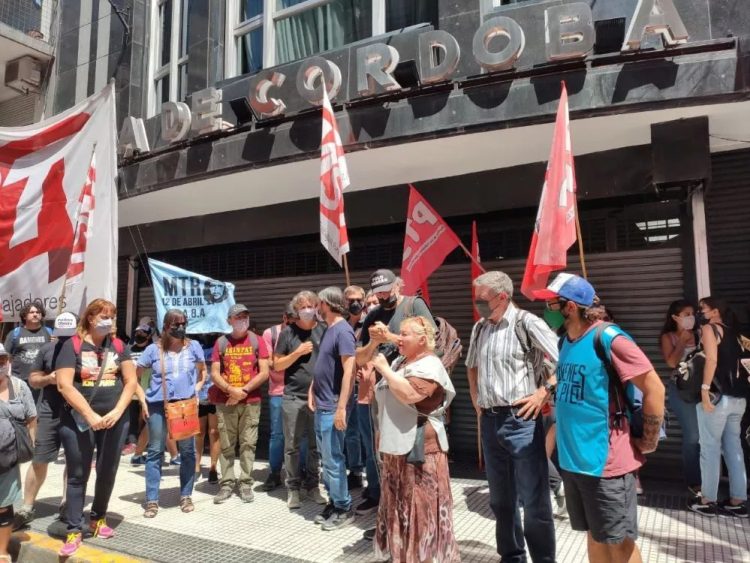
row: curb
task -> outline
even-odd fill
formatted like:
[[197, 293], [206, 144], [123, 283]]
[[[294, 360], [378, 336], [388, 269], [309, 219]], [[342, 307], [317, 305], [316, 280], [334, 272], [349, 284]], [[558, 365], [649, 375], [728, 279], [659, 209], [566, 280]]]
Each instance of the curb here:
[[148, 563], [147, 561], [130, 557], [125, 555], [100, 549], [84, 542], [75, 555], [66, 559], [59, 556], [58, 551], [63, 544], [61, 540], [42, 534], [27, 530], [14, 533], [11, 538], [9, 546], [9, 551], [14, 561], [26, 563], [59, 563], [63, 561], [70, 563]]

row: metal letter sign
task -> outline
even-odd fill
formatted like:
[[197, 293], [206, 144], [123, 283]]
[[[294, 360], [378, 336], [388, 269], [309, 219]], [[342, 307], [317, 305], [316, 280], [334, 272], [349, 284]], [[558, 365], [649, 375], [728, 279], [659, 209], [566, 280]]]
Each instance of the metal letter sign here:
[[222, 90], [211, 87], [192, 94], [192, 107], [193, 115], [192, 130], [200, 134], [220, 130], [222, 125]]
[[593, 14], [588, 4], [581, 2], [553, 6], [545, 10], [545, 42], [547, 60], [552, 61], [584, 58], [592, 51], [595, 41], [595, 29], [593, 23]]
[[633, 51], [639, 49], [644, 35], [651, 34], [657, 34], [662, 36], [665, 46], [672, 47], [686, 42], [689, 36], [682, 20], [672, 0], [638, 0], [625, 40], [622, 47], [622, 51]]
[[185, 138], [190, 129], [191, 123], [191, 115], [189, 107], [183, 102], [168, 101], [162, 105], [162, 117], [161, 121], [162, 127], [162, 137], [165, 141], [172, 142], [178, 141]]
[[[422, 84], [428, 84], [446, 81], [450, 80], [459, 63], [460, 57], [460, 47], [457, 40], [449, 33], [443, 30], [433, 30], [422, 33], [419, 37], [419, 74]], [[437, 49], [442, 52], [442, 60], [438, 65], [437, 58]]]
[[357, 49], [356, 57], [358, 93], [362, 96], [368, 96], [378, 94], [378, 86], [387, 91], [402, 89], [392, 74], [399, 62], [399, 52], [393, 47], [380, 42]]
[[[504, 16], [496, 16], [485, 21], [477, 30], [473, 38], [473, 51], [475, 58], [485, 71], [489, 72], [509, 70], [513, 68], [516, 62], [523, 52], [525, 44], [525, 36], [523, 30], [515, 20]], [[499, 35], [508, 38], [508, 44], [500, 51], [492, 53], [489, 49], [490, 41]]]
[[[340, 68], [334, 63], [321, 57], [312, 57], [302, 63], [297, 74], [296, 81], [297, 90], [301, 97], [313, 105], [318, 105], [322, 104], [323, 98], [323, 87], [325, 86], [329, 99], [332, 100], [337, 96], [342, 84], [342, 77]], [[318, 85], [315, 85], [317, 79]]]
[[263, 73], [253, 89], [251, 90], [249, 98], [250, 104], [253, 110], [261, 117], [272, 117], [280, 115], [284, 113], [286, 106], [281, 99], [272, 98], [268, 98], [268, 92], [271, 87], [278, 87], [282, 86], [286, 78], [285, 74], [269, 70], [267, 71], [260, 71]]

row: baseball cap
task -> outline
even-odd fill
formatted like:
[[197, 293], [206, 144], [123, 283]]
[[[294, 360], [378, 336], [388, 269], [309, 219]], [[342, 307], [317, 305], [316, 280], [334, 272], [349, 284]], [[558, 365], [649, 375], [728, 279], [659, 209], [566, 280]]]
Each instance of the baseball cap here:
[[235, 304], [230, 307], [228, 314], [229, 318], [243, 313], [249, 313], [248, 308], [243, 304]]
[[0, 343], [0, 356], [7, 356], [9, 355], [2, 343]]
[[153, 327], [149, 324], [141, 324], [136, 327], [135, 332], [142, 332], [148, 334], [149, 334], [153, 331]]
[[585, 307], [590, 307], [594, 302], [596, 296], [594, 288], [588, 281], [581, 277], [573, 274], [565, 273], [560, 273], [547, 288], [550, 295], [546, 298], [551, 298], [557, 296], [568, 300]]
[[387, 269], [379, 269], [374, 272], [371, 277], [371, 288], [373, 292], [383, 292], [390, 291], [395, 283], [396, 277], [392, 271]]
[[60, 314], [55, 318], [52, 336], [59, 337], [70, 337], [75, 335], [78, 322], [78, 317], [74, 314], [69, 312], [65, 312]]

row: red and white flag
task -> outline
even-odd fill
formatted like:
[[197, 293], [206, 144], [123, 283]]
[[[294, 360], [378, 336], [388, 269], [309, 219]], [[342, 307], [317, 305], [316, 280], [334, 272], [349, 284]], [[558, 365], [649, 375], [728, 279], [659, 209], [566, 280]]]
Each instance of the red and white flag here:
[[[80, 313], [83, 299], [99, 297], [111, 300], [116, 299], [118, 218], [115, 180], [117, 176], [114, 86], [109, 84], [104, 90], [60, 115], [30, 126], [0, 129], [0, 303], [5, 320], [17, 320], [19, 310], [26, 304], [36, 301], [55, 311], [61, 309]], [[97, 181], [90, 183], [91, 198], [83, 202], [87, 205], [96, 205], [98, 227], [95, 238], [88, 232], [76, 242], [76, 223], [80, 224], [81, 196], [86, 190], [92, 165], [92, 154], [95, 155]], [[78, 265], [97, 264], [81, 271], [79, 281], [65, 293], [64, 303], [59, 303], [70, 267], [75, 277]]]
[[86, 181], [80, 195], [76, 217], [76, 225], [71, 256], [66, 276], [66, 286], [71, 287], [82, 280], [85, 266], [85, 257], [88, 239], [91, 234], [93, 226], [93, 213], [95, 206], [94, 186], [96, 181], [95, 153], [93, 151], [91, 161]]
[[460, 240], [453, 231], [413, 186], [410, 186], [410, 191], [401, 275], [404, 283], [403, 291], [404, 295], [415, 295], [418, 289], [443, 262], [447, 256], [460, 244]]
[[563, 83], [554, 132], [552, 146], [525, 271], [520, 291], [530, 300], [549, 298], [546, 286], [551, 272], [564, 269], [567, 265], [567, 251], [576, 240], [576, 185], [574, 163], [570, 140], [568, 98], [565, 84]]
[[[472, 230], [471, 253], [473, 259], [471, 264], [472, 296], [472, 304], [476, 301], [473, 281], [483, 273], [483, 271], [480, 265], [481, 261], [479, 250], [476, 221], [472, 221]], [[475, 307], [473, 307], [473, 313], [474, 321], [476, 322], [480, 320], [481, 316]]]
[[322, 244], [341, 267], [343, 255], [349, 252], [349, 244], [344, 211], [343, 191], [350, 183], [344, 151], [333, 111], [326, 91], [324, 86], [322, 110], [321, 168], [320, 177], [321, 184], [320, 201], [320, 239]]

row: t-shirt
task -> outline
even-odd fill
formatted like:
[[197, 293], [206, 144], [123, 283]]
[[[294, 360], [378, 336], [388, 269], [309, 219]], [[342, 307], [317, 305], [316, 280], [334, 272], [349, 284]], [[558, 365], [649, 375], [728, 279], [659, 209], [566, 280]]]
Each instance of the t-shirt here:
[[[150, 343], [150, 338], [143, 346], [133, 343], [128, 346], [128, 350], [131, 356], [132, 361], [137, 365], [139, 359]], [[151, 375], [151, 369], [144, 369], [139, 382], [140, 385], [144, 391], [149, 387]], [[138, 400], [137, 395], [134, 393], [133, 400]]]
[[[60, 410], [64, 403], [64, 399], [58, 390], [57, 385], [51, 384], [44, 387], [42, 391], [41, 399], [38, 404], [38, 414], [40, 418], [42, 417], [56, 419], [60, 417]], [[54, 370], [56, 359], [66, 339], [55, 342], [49, 342], [44, 344], [37, 355], [31, 368], [30, 372], [42, 372], [46, 375], [51, 374]]]
[[[614, 410], [614, 398], [609, 395], [609, 379], [605, 366], [597, 356], [594, 346], [594, 337], [599, 321], [574, 342], [564, 337], [557, 370], [556, 412], [557, 424], [557, 443], [560, 466], [567, 471], [598, 477], [617, 477], [636, 470], [644, 463], [644, 456], [632, 445], [628, 420], [623, 420], [620, 428], [614, 427], [609, 420]], [[653, 366], [643, 352], [619, 327], [609, 326], [602, 334], [602, 344], [624, 386], [629, 380], [653, 370]]]
[[350, 324], [343, 319], [329, 327], [323, 336], [314, 369], [313, 392], [317, 409], [324, 410], [335, 410], [338, 404], [338, 399], [341, 392], [344, 371], [343, 369], [342, 356], [354, 356], [356, 349], [354, 332]]
[[203, 350], [206, 365], [207, 373], [206, 378], [199, 394], [199, 399], [201, 403], [208, 403], [208, 392], [213, 383], [210, 375], [211, 371], [212, 358], [213, 351], [213, 347], [204, 347]]
[[[7, 352], [12, 358], [11, 365], [12, 375], [27, 382], [34, 361], [40, 350], [45, 343], [50, 342], [50, 332], [43, 326], [35, 330], [30, 330], [25, 327], [20, 327], [11, 331], [7, 336], [4, 345]], [[18, 336], [14, 337], [17, 331]]]
[[150, 384], [145, 391], [146, 402], [152, 403], [164, 401], [162, 386], [162, 371], [166, 371], [167, 400], [181, 400], [195, 397], [195, 388], [198, 377], [198, 365], [204, 363], [204, 355], [200, 343], [191, 339], [179, 352], [167, 351], [164, 355], [164, 370], [162, 370], [160, 353], [161, 349], [159, 344], [150, 344], [139, 358], [137, 366], [151, 370]]
[[[230, 335], [225, 335], [228, 341], [223, 356], [220, 351], [221, 338], [217, 340], [213, 349], [212, 362], [220, 362], [221, 375], [229, 386], [239, 388], [245, 387], [259, 372], [258, 359], [268, 359], [268, 352], [264, 340], [256, 335], [252, 340], [249, 332], [244, 338], [236, 340]], [[261, 402], [261, 389], [256, 387], [241, 403], [246, 404]], [[217, 388], [216, 392], [220, 393], [225, 403], [227, 396]], [[252, 343], [257, 341], [257, 351]]]
[[313, 352], [298, 358], [285, 371], [285, 380], [284, 395], [286, 396], [306, 399], [313, 377], [313, 371], [316, 363], [321, 341], [326, 329], [325, 323], [319, 323], [311, 330], [305, 330], [293, 323], [285, 328], [279, 336], [275, 352], [275, 356], [287, 356], [297, 349], [301, 344], [311, 339], [313, 346]]
[[[377, 322], [381, 322], [387, 326], [390, 332], [396, 334], [400, 334], [400, 324], [407, 316], [422, 316], [429, 320], [433, 326], [436, 326], [430, 310], [424, 301], [418, 297], [404, 297], [401, 303], [393, 309], [388, 310], [380, 306], [367, 315], [363, 323], [360, 335], [359, 346], [366, 346], [370, 341], [369, 328]], [[390, 363], [399, 356], [396, 345], [387, 344], [382, 351]], [[410, 301], [414, 304], [409, 306]]]
[[[53, 366], [55, 370], [66, 368], [75, 369], [74, 386], [90, 404], [93, 411], [100, 415], [105, 415], [115, 407], [122, 393], [123, 387], [122, 377], [120, 368], [123, 361], [131, 361], [129, 353], [125, 348], [122, 353], [118, 353], [114, 345], [110, 346], [104, 367], [104, 352], [110, 341], [108, 336], [100, 347], [84, 340], [81, 344], [80, 354], [76, 354], [73, 343], [75, 338], [68, 338], [63, 344]], [[97, 392], [92, 402], [91, 397], [96, 385], [99, 372], [103, 367], [104, 371]]]
[[[268, 396], [282, 396], [284, 389], [284, 371], [274, 370], [269, 370], [269, 387]], [[285, 326], [280, 324], [267, 329], [263, 333], [263, 340], [270, 355], [274, 354], [275, 345], [278, 341], [279, 337]]]

